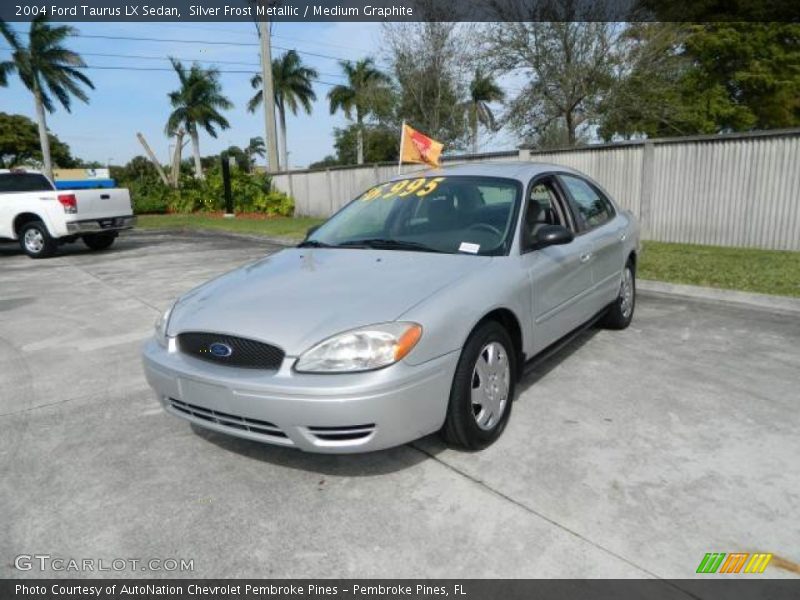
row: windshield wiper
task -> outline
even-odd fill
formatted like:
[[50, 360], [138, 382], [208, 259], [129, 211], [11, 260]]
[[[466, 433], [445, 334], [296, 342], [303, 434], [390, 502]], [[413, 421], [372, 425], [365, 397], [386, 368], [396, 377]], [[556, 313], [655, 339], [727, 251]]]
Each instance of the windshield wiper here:
[[399, 240], [384, 238], [367, 238], [369, 239], [351, 240], [337, 245], [343, 247], [363, 247], [388, 250], [405, 250], [440, 253], [444, 251], [416, 242]]
[[329, 248], [334, 246], [315, 240], [306, 240], [297, 245], [298, 248], [308, 247], [315, 248]]

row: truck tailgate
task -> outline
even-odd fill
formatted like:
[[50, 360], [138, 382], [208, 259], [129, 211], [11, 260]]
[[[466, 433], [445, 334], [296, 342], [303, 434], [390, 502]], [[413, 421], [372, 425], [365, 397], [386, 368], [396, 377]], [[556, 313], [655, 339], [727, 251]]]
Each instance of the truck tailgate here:
[[64, 193], [70, 193], [75, 195], [77, 200], [77, 213], [73, 216], [75, 220], [103, 219], [107, 218], [131, 215], [132, 209], [128, 190], [121, 188], [107, 189], [73, 190]]

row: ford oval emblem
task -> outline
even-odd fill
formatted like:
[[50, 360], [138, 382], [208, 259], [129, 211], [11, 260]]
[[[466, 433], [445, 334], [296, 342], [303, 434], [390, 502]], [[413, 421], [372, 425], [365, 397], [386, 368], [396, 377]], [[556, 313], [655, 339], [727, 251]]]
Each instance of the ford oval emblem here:
[[221, 342], [214, 342], [209, 347], [209, 351], [211, 355], [221, 358], [225, 358], [231, 356], [234, 350], [228, 345]]

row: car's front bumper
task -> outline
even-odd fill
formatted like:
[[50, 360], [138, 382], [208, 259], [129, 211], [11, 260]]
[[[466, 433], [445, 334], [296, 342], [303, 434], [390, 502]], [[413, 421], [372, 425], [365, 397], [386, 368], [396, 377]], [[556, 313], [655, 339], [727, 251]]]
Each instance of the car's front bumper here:
[[323, 453], [347, 453], [372, 451], [402, 444], [438, 430], [444, 422], [451, 384], [459, 353], [454, 352], [417, 366], [410, 366], [403, 362], [375, 371], [350, 374], [300, 374], [291, 369], [296, 358], [287, 357], [278, 371], [263, 371], [222, 366], [193, 358], [174, 350], [170, 351], [151, 340], [143, 347], [143, 360], [146, 377], [166, 411], [203, 427], [248, 439]]
[[136, 221], [136, 216], [130, 215], [126, 216], [99, 219], [95, 219], [66, 222], [68, 235], [79, 235], [89, 233], [97, 233], [117, 231], [134, 228]]

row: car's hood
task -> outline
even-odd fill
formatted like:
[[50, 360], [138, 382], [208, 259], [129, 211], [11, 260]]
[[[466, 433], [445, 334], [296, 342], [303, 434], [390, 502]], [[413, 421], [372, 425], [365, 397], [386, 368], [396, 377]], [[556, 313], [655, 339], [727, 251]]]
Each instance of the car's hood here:
[[280, 347], [290, 356], [298, 355], [314, 344], [337, 333], [362, 326], [394, 320], [413, 306], [457, 280], [487, 266], [493, 260], [489, 257], [420, 252], [349, 249], [303, 249], [285, 250], [221, 276], [193, 290], [181, 298], [174, 309], [168, 326], [169, 336], [186, 331], [207, 331], [234, 335], [271, 343]]

